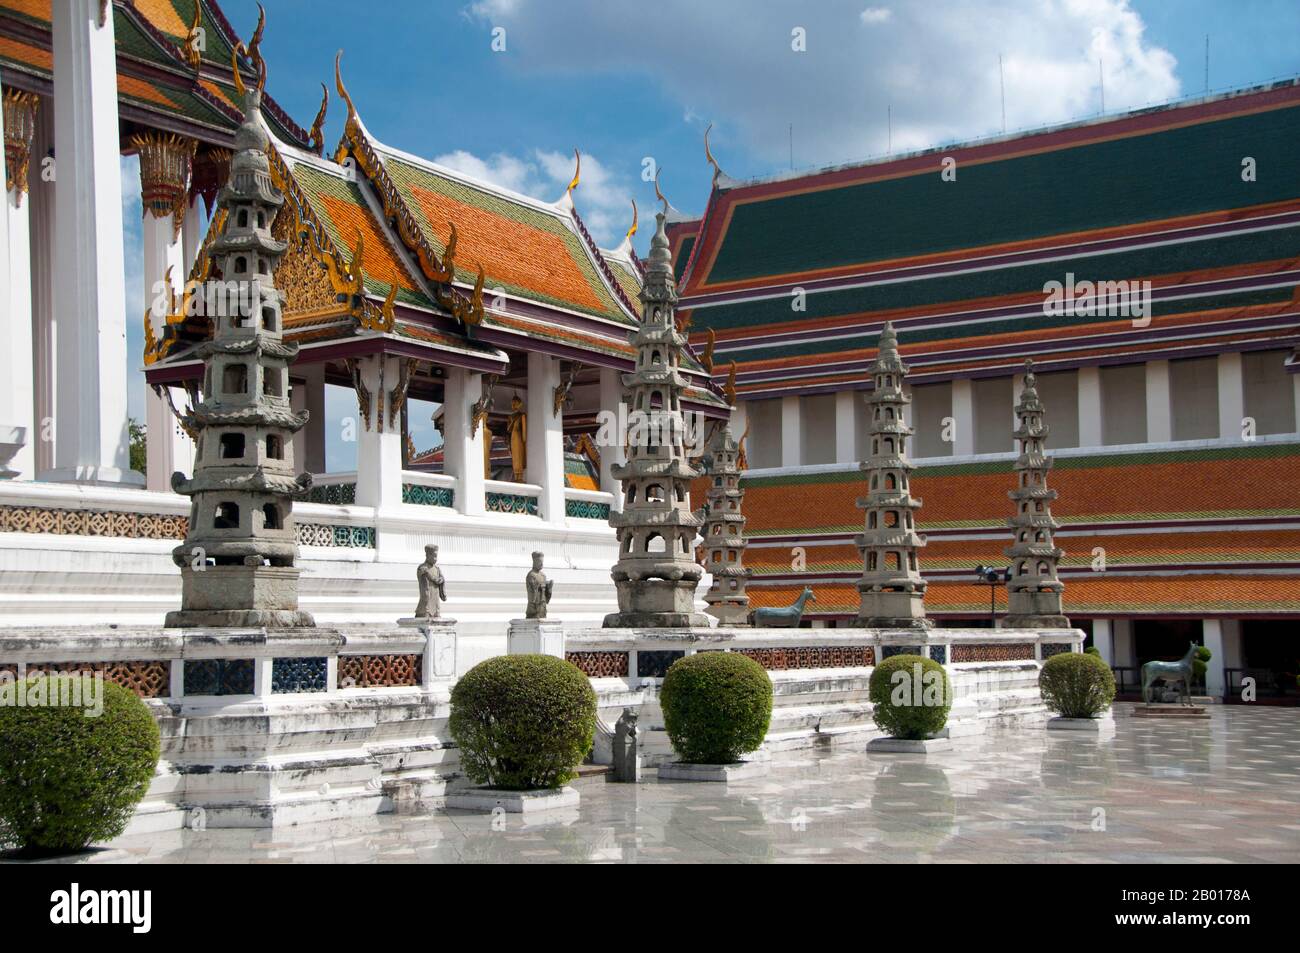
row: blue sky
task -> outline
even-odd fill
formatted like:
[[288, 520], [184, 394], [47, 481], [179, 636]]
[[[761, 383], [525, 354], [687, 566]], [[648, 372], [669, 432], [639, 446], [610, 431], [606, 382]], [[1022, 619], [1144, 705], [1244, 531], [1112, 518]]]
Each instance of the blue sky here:
[[[546, 0], [390, 0], [366, 5], [335, 0], [264, 0], [269, 19], [263, 43], [270, 93], [305, 127], [316, 114], [324, 81], [332, 90], [326, 142], [336, 144], [345, 114], [333, 87], [333, 54], [344, 49], [344, 80], [371, 134], [387, 143], [544, 198], [558, 198], [571, 176], [573, 147], [583, 150], [583, 181], [574, 198], [598, 242], [616, 245], [630, 221], [630, 197], [645, 210], [653, 208], [653, 186], [641, 176], [648, 162], [661, 169], [664, 192], [682, 212], [701, 213], [711, 184], [701, 142], [706, 124], [713, 122], [712, 149], [726, 173], [742, 179], [789, 170], [811, 168], [998, 133], [1001, 127], [998, 56], [1002, 55], [1008, 130], [1029, 128], [1098, 114], [1102, 74], [1107, 113], [1203, 93], [1205, 38], [1210, 33], [1210, 86], [1215, 91], [1300, 73], [1300, 0], [938, 0], [934, 2], [747, 0]], [[132, 360], [140, 353], [137, 199], [128, 227], [128, 309]], [[253, 0], [223, 0], [222, 6], [237, 29], [248, 36], [258, 15]], [[142, 416], [144, 384], [132, 366], [132, 415]], [[331, 467], [342, 466], [346, 448], [331, 447]], [[435, 438], [422, 425], [415, 442], [424, 447]], [[348, 413], [345, 392], [330, 403]], [[641, 230], [637, 245], [643, 252], [650, 232]]]

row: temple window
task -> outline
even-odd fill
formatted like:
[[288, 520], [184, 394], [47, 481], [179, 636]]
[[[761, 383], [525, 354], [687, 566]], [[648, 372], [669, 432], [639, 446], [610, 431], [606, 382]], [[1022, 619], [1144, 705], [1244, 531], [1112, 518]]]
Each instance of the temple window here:
[[897, 511], [887, 511], [884, 516], [884, 523], [887, 528], [894, 528], [898, 526], [898, 515]]
[[232, 502], [224, 502], [217, 505], [214, 515], [214, 529], [238, 529], [240, 522], [239, 506]]
[[685, 502], [685, 486], [682, 484], [677, 484], [674, 489], [675, 499], [679, 502]]
[[265, 330], [272, 332], [279, 331], [278, 326], [276, 312], [274, 308], [264, 308], [262, 311], [262, 323]]
[[877, 514], [874, 510], [868, 513], [867, 526], [868, 529], [876, 529], [878, 525]]
[[263, 393], [268, 396], [279, 396], [280, 374], [278, 369], [272, 368], [265, 368], [263, 378]]
[[282, 524], [279, 509], [274, 503], [268, 503], [263, 506], [263, 522], [264, 528], [277, 530], [282, 528]]
[[900, 562], [899, 553], [891, 551], [885, 553], [885, 570], [896, 570], [900, 568]]
[[657, 533], [653, 533], [647, 538], [645, 552], [648, 554], [662, 554], [667, 552], [667, 545], [663, 536]]
[[659, 484], [652, 484], [646, 488], [646, 502], [651, 503], [661, 503], [665, 501], [664, 487]]
[[246, 394], [248, 382], [246, 365], [241, 364], [229, 364], [223, 370], [223, 394]]
[[885, 490], [893, 490], [897, 489], [897, 482], [896, 477], [892, 474], [886, 474], [885, 479]]
[[262, 275], [269, 275], [269, 268], [268, 263], [264, 260], [259, 260], [258, 265], [258, 273]]
[[281, 438], [277, 435], [268, 435], [266, 439], [266, 454], [267, 458], [277, 460], [282, 459], [283, 454], [283, 450]]
[[626, 498], [626, 503], [631, 504], [636, 502], [636, 488], [635, 484], [630, 484], [627, 491]]
[[246, 257], [242, 256], [235, 257], [234, 268], [234, 273], [243, 273], [247, 271], [248, 266]]

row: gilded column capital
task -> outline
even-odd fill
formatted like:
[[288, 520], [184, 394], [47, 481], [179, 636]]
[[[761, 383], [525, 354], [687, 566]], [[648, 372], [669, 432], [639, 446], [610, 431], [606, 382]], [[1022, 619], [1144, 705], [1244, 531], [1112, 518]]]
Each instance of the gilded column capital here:
[[177, 134], [152, 131], [133, 135], [129, 143], [138, 152], [140, 163], [141, 195], [145, 214], [151, 214], [159, 220], [171, 214], [174, 227], [178, 234], [184, 219], [185, 208], [193, 172], [193, 161], [197, 147], [197, 141]]
[[6, 172], [6, 189], [15, 191], [19, 205], [28, 190], [28, 173], [31, 148], [35, 130], [36, 116], [40, 101], [38, 96], [34, 93], [13, 89], [6, 89], [3, 94], [4, 159]]

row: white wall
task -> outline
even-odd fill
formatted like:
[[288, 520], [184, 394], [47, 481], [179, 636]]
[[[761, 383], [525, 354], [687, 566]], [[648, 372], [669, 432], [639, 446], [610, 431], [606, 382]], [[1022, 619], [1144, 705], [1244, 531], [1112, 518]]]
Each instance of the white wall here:
[[1194, 358], [1169, 361], [1169, 371], [1171, 398], [1172, 440], [1212, 439], [1219, 436], [1219, 415], [1218, 362], [1216, 356]]
[[1243, 353], [1242, 361], [1245, 414], [1255, 420], [1257, 434], [1292, 433], [1297, 431], [1296, 406], [1293, 394], [1294, 385], [1283, 364], [1290, 352], [1283, 350]]
[[1037, 374], [1037, 390], [1046, 410], [1046, 422], [1050, 429], [1047, 444], [1049, 448], [1079, 447], [1078, 394], [1078, 375], [1075, 370]]
[[974, 411], [974, 453], [1004, 452], [1014, 450], [1013, 426], [1015, 397], [1012, 377], [977, 379], [972, 384]]
[[750, 432], [747, 444], [747, 459], [752, 468], [781, 466], [782, 457], [782, 399], [769, 399], [747, 402], [747, 416]]
[[941, 383], [916, 385], [910, 388], [912, 398], [910, 423], [915, 432], [910, 452], [913, 457], [929, 457], [953, 455], [953, 442], [943, 440], [944, 419], [952, 416], [952, 382]]
[[803, 395], [800, 399], [801, 433], [800, 465], [834, 463], [836, 458], [836, 435], [835, 431], [836, 411], [836, 394]]
[[1100, 368], [1102, 415], [1101, 436], [1104, 445], [1143, 443], [1147, 438], [1146, 415], [1146, 371], [1144, 363]]

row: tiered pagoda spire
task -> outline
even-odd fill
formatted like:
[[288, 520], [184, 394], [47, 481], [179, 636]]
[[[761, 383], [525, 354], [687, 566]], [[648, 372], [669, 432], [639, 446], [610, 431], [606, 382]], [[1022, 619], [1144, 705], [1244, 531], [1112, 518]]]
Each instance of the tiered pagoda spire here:
[[703, 511], [703, 531], [704, 568], [712, 574], [712, 584], [704, 599], [710, 605], [705, 611], [724, 625], [746, 625], [750, 606], [745, 586], [753, 571], [744, 567], [743, 557], [747, 542], [744, 532], [746, 519], [742, 512], [744, 491], [741, 487], [740, 446], [724, 424], [713, 433], [703, 457], [704, 471], [710, 482]]
[[865, 531], [855, 539], [864, 561], [864, 572], [857, 585], [860, 592], [859, 626], [928, 628], [923, 599], [927, 585], [919, 571], [917, 551], [925, 542], [915, 529], [914, 513], [923, 503], [910, 495], [910, 474], [913, 469], [906, 452], [906, 442], [912, 431], [905, 422], [904, 409], [911, 399], [903, 392], [903, 382], [909, 368], [899, 357], [896, 334], [891, 323], [886, 323], [881, 333], [877, 357], [868, 370], [874, 378], [874, 391], [865, 399], [870, 416], [869, 452], [860, 467], [867, 473], [868, 493], [856, 503], [865, 513]]
[[260, 89], [245, 93], [245, 120], [237, 131], [229, 178], [218, 199], [228, 214], [211, 250], [228, 292], [212, 317], [212, 337], [196, 349], [204, 364], [203, 400], [184, 420], [198, 435], [194, 477], [172, 474], [172, 489], [191, 498], [189, 529], [184, 542], [172, 554], [182, 573], [182, 609], [167, 615], [168, 626], [314, 626], [311, 615], [298, 609], [297, 543], [291, 501], [310, 487], [310, 473], [295, 477], [291, 436], [307, 422], [307, 413], [290, 409], [287, 368], [297, 353], [297, 344], [283, 342], [283, 293], [275, 288], [272, 275], [287, 246], [271, 236], [271, 225], [285, 197], [272, 184], [267, 155], [268, 139], [260, 120]]
[[1047, 487], [1047, 475], [1052, 462], [1045, 452], [1045, 439], [1049, 429], [1044, 421], [1044, 406], [1038, 394], [1032, 360], [1026, 360], [1024, 382], [1015, 411], [1020, 423], [1014, 435], [1019, 442], [1020, 453], [1015, 465], [1018, 486], [1007, 494], [1016, 503], [1016, 515], [1008, 521], [1014, 532], [1014, 544], [1003, 552], [1012, 560], [1008, 577], [1008, 614], [1003, 621], [1004, 627], [1021, 628], [1068, 627], [1069, 623], [1062, 610], [1063, 585], [1057, 577], [1058, 563], [1064, 552], [1054, 544], [1053, 533], [1060, 526], [1053, 519], [1050, 505], [1058, 493]]
[[621, 553], [612, 571], [620, 611], [604, 618], [605, 627], [708, 627], [708, 618], [694, 611], [694, 596], [703, 572], [694, 559], [694, 541], [701, 523], [690, 507], [689, 481], [699, 474], [687, 461], [680, 397], [687, 384], [680, 371], [681, 354], [687, 338], [675, 328], [676, 291], [663, 215], [659, 213], [641, 288], [642, 317], [630, 339], [638, 354], [634, 372], [622, 376], [626, 400], [630, 402], [626, 464], [612, 467], [612, 474], [622, 482], [624, 509], [611, 514]]

